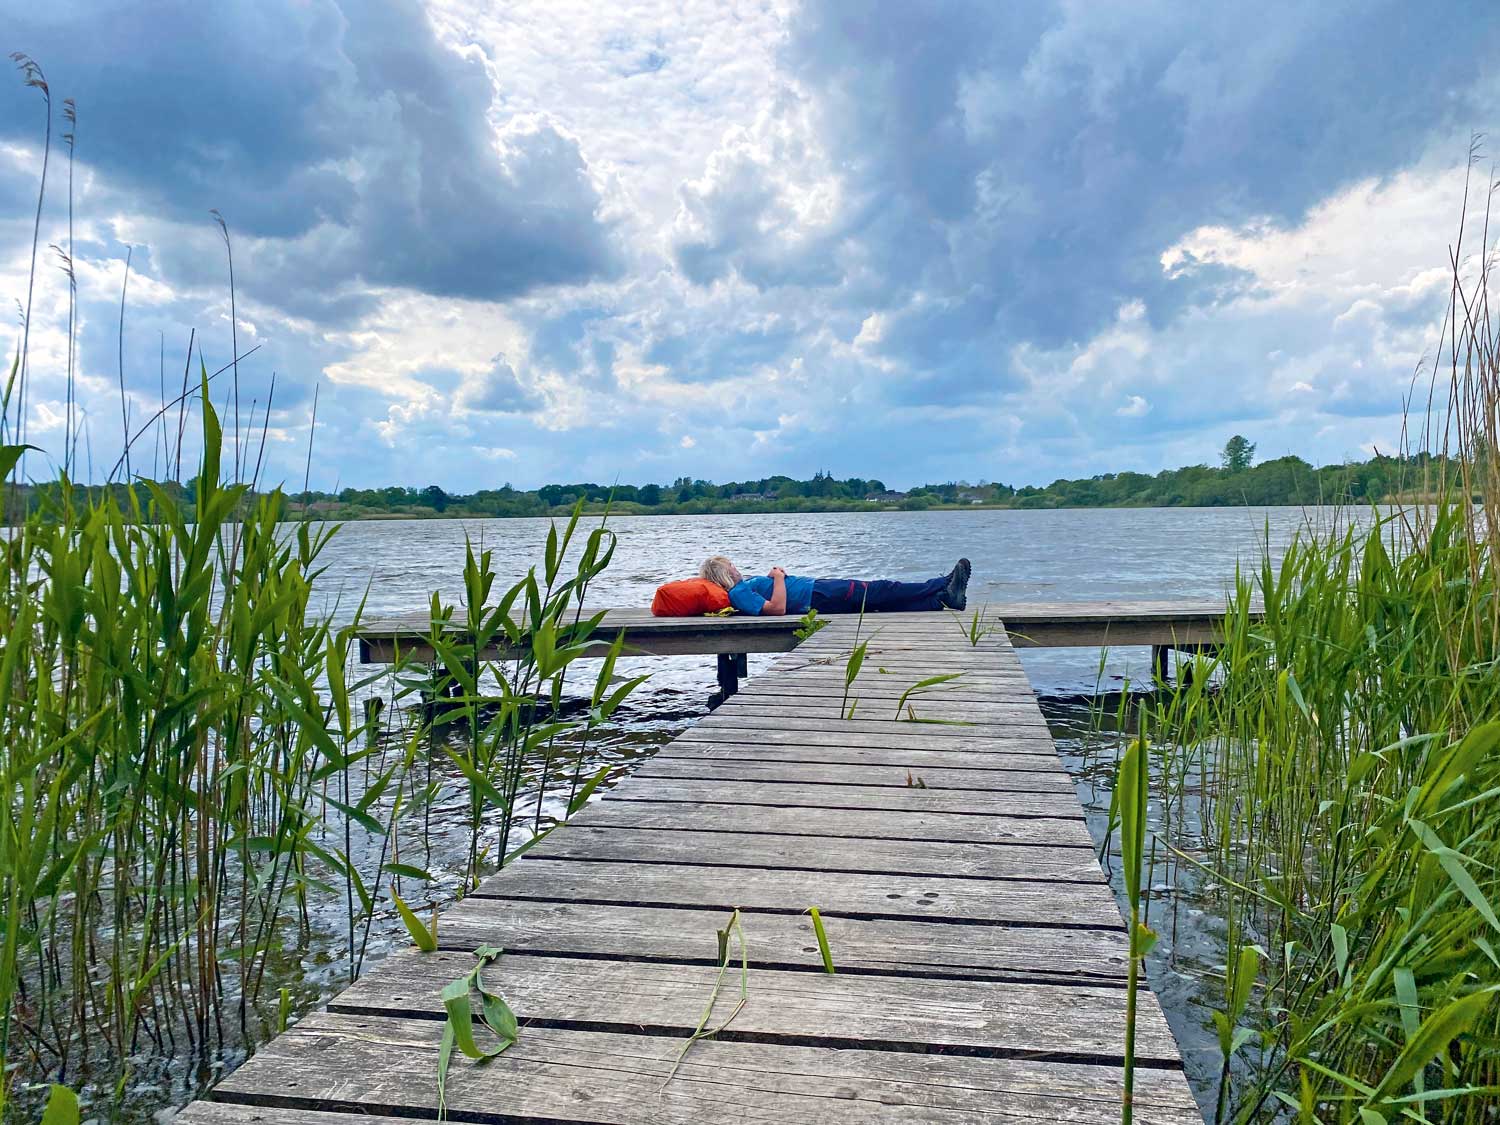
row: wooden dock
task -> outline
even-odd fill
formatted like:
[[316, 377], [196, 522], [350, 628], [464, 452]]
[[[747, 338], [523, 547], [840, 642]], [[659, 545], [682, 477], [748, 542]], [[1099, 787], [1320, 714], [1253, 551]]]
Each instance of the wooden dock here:
[[[984, 605], [979, 612], [987, 620], [1003, 623], [1013, 647], [1103, 647], [1150, 646], [1154, 672], [1164, 680], [1172, 650], [1193, 652], [1216, 645], [1226, 606], [1222, 600], [1181, 599], [1173, 601], [1121, 602], [1117, 601], [1000, 603]], [[650, 656], [716, 655], [720, 699], [733, 695], [746, 671], [746, 654], [788, 652], [798, 646], [794, 632], [801, 624], [795, 616], [733, 616], [725, 618], [658, 618], [645, 609], [609, 609], [597, 636], [595, 655], [603, 656], [620, 630], [625, 630], [629, 654]], [[419, 661], [431, 660], [433, 652], [427, 641], [431, 628], [430, 615], [421, 612], [367, 620], [358, 631], [359, 654], [362, 663], [391, 663], [402, 657]], [[513, 652], [497, 645], [481, 652], [482, 659], [504, 659]], [[945, 626], [959, 633], [973, 620], [971, 611]]]
[[[396, 953], [327, 1005], [269, 1044], [179, 1119], [201, 1125], [345, 1125], [356, 1114], [387, 1123], [436, 1117], [442, 986], [471, 970], [477, 945], [504, 946], [485, 981], [505, 994], [522, 1024], [517, 1044], [486, 1065], [455, 1056], [447, 1087], [448, 1118], [468, 1122], [1112, 1122], [1120, 1120], [1128, 947], [1120, 912], [1099, 868], [1082, 810], [1007, 633], [997, 627], [972, 644], [955, 613], [867, 617], [868, 657], [845, 705], [843, 681], [857, 622], [835, 619], [569, 822], [441, 917], [438, 953]], [[1154, 995], [1142, 994], [1138, 1013], [1135, 1115], [1138, 1122], [1197, 1125], [1202, 1119], [1183, 1075], [1180, 1055]], [[671, 1070], [711, 996], [718, 956], [715, 934], [739, 908], [750, 961], [748, 1001], [716, 1038], [698, 1042]], [[807, 908], [821, 910], [838, 973], [824, 973]], [[711, 1024], [726, 1020], [738, 1001], [739, 975], [729, 974]], [[897, 703], [915, 681], [957, 671], [955, 680]], [[771, 643], [773, 635], [749, 630], [731, 640]], [[729, 634], [735, 620], [706, 625]]]

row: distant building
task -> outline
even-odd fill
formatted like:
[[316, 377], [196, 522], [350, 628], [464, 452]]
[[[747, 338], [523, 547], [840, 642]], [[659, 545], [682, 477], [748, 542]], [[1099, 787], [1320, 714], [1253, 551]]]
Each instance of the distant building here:
[[874, 492], [867, 494], [864, 498], [866, 502], [874, 503], [885, 502], [897, 502], [905, 499], [906, 494], [901, 492], [890, 490], [886, 490], [881, 492]]

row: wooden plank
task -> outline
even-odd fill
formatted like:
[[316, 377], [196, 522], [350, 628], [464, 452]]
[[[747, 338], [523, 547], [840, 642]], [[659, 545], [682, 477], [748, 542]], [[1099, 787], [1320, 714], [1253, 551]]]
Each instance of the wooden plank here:
[[[988, 666], [969, 661], [955, 660], [952, 656], [911, 660], [886, 660], [881, 653], [867, 657], [860, 675], [874, 678], [878, 668], [890, 669], [880, 679], [893, 682], [896, 675], [947, 672], [963, 672], [962, 677], [949, 687], [976, 683], [1005, 687], [1030, 684], [1022, 670], [1001, 665]], [[811, 659], [811, 654], [799, 650], [773, 662], [770, 670], [756, 678], [765, 678], [776, 675], [843, 681], [848, 665], [848, 653], [834, 653], [826, 659]]]
[[1103, 882], [1103, 876], [1092, 852], [1074, 848], [1049, 849], [991, 844], [830, 838], [803, 834], [773, 834], [749, 832], [696, 833], [679, 830], [631, 829], [575, 824], [566, 832], [552, 832], [526, 854], [530, 858], [709, 865], [915, 876]]
[[[739, 695], [751, 699], [779, 699], [824, 700], [837, 701], [845, 697], [894, 705], [913, 684], [926, 677], [904, 677], [888, 676], [860, 677], [846, 689], [843, 675], [820, 678], [809, 676], [754, 676], [740, 686]], [[1037, 692], [1027, 683], [1012, 686], [968, 684], [959, 681], [924, 689], [913, 698], [959, 705], [965, 703], [1020, 703], [1035, 701]]]
[[[924, 978], [761, 970], [750, 975], [748, 1002], [722, 1038], [896, 1051], [912, 1049], [1092, 1062], [1122, 1061], [1126, 991], [1109, 987], [945, 979], [940, 988]], [[712, 993], [717, 970], [711, 966], [506, 955], [486, 975], [487, 983], [501, 990], [522, 1023], [604, 1030], [637, 1027], [685, 1037], [695, 1028]], [[329, 1004], [329, 1012], [443, 1018], [440, 985], [471, 972], [475, 958], [461, 953], [404, 951], [391, 956]], [[1138, 996], [1136, 1055], [1138, 1065], [1174, 1067], [1180, 1065], [1176, 1045], [1153, 994]], [[727, 1019], [733, 999], [714, 1010]]]
[[[823, 919], [838, 971], [982, 979], [1020, 979], [1052, 983], [1124, 984], [1128, 970], [1128, 943], [1124, 930], [1058, 929], [944, 922], [936, 919], [864, 919], [830, 915]], [[544, 901], [466, 899], [445, 910], [437, 939], [443, 948], [466, 953], [486, 943], [513, 951], [633, 960], [670, 960], [684, 963], [717, 964], [716, 932], [729, 920], [729, 910]], [[741, 910], [751, 968], [821, 971], [821, 960], [809, 916]]]
[[[760, 1122], [907, 1123], [914, 1125], [967, 1125], [977, 1120], [1028, 1125], [1050, 1120], [1066, 1125], [1111, 1125], [1118, 1120], [1124, 1078], [1118, 1066], [1057, 1064], [1024, 1058], [982, 1058], [707, 1040], [697, 1043], [672, 1073], [681, 1044], [673, 1038], [528, 1026], [508, 1052], [482, 1066], [456, 1058], [444, 1091], [451, 1120], [493, 1122], [576, 1121], [628, 1125], [696, 1125], [716, 1121]], [[412, 1119], [363, 1115], [409, 1108], [427, 1119], [437, 1115], [435, 1071], [442, 1024], [436, 1021], [327, 1013], [310, 1017], [260, 1053], [251, 1065], [222, 1083], [217, 1096], [244, 1102], [200, 1103], [178, 1119], [188, 1125], [343, 1125], [354, 1115], [371, 1125], [395, 1125]], [[1135, 1077], [1134, 1115], [1140, 1125], [1202, 1125], [1180, 1071], [1139, 1070]], [[336, 1115], [298, 1107], [308, 1090], [318, 1091], [313, 1104], [342, 1111]], [[252, 1069], [266, 1077], [256, 1085], [246, 1081]]]
[[[965, 726], [1017, 725], [1022, 726], [1044, 725], [1034, 699], [1012, 702], [951, 702], [940, 696], [914, 694], [906, 700], [919, 716], [958, 722], [961, 715]], [[735, 696], [731, 705], [736, 711], [785, 716], [791, 720], [803, 715], [840, 721], [840, 704], [838, 698], [807, 698], [791, 695], [772, 696], [745, 694]], [[898, 711], [893, 700], [873, 700], [851, 695], [851, 704], [857, 703], [854, 719], [907, 721], [905, 707]]]
[[1056, 756], [1035, 752], [1035, 742], [1018, 740], [1014, 747], [1004, 746], [991, 750], [947, 750], [874, 748], [861, 746], [824, 746], [769, 743], [753, 738], [753, 732], [746, 732], [747, 737], [738, 742], [729, 736], [699, 741], [680, 737], [657, 751], [649, 761], [653, 763], [678, 760], [712, 760], [719, 759], [770, 762], [842, 764], [915, 769], [938, 767], [999, 772], [1060, 773], [1071, 778]]
[[676, 829], [705, 832], [721, 831], [845, 837], [855, 839], [910, 840], [963, 843], [1006, 843], [1053, 848], [1068, 847], [1092, 850], [1095, 846], [1082, 817], [1074, 820], [853, 809], [819, 809], [814, 816], [804, 809], [706, 802], [691, 804], [637, 800], [593, 802], [568, 822], [601, 826]]
[[942, 920], [1034, 925], [1046, 928], [1119, 929], [1121, 917], [1110, 890], [1102, 883], [1070, 883], [1058, 881], [969, 879], [784, 869], [523, 858], [483, 883], [468, 897], [721, 908], [743, 908], [800, 915], [811, 905], [830, 914], [867, 918], [937, 918]]
[[846, 737], [889, 734], [901, 740], [982, 738], [1031, 734], [1039, 738], [1050, 738], [1049, 728], [1038, 710], [1032, 715], [1020, 714], [1000, 720], [988, 720], [961, 726], [913, 723], [903, 719], [865, 717], [865, 707], [857, 709], [854, 719], [841, 719], [824, 708], [801, 707], [797, 708], [737, 707], [725, 706], [701, 723], [705, 728], [716, 729], [723, 726], [780, 731], [794, 728], [797, 733], [837, 733]]
[[734, 804], [806, 809], [861, 809], [946, 815], [951, 814], [1082, 819], [1083, 813], [1074, 792], [1015, 793], [862, 786], [808, 786], [770, 782], [742, 782], [707, 779], [672, 779], [640, 777], [605, 794], [602, 803], [639, 801]]
[[719, 759], [699, 760], [657, 757], [634, 770], [632, 777], [737, 781], [765, 781], [811, 785], [906, 787], [916, 786], [930, 790], [972, 790], [1015, 793], [1075, 793], [1071, 778], [1062, 769], [1034, 772], [956, 769], [931, 766], [895, 767], [860, 764], [825, 764]]
[[776, 746], [839, 747], [878, 750], [898, 750], [912, 753], [958, 751], [992, 753], [997, 757], [1027, 755], [1057, 760], [1056, 748], [1049, 732], [1033, 728], [1004, 734], [979, 736], [962, 728], [942, 728], [911, 724], [901, 727], [882, 724], [873, 729], [856, 729], [854, 724], [836, 720], [813, 728], [805, 724], [794, 730], [772, 726], [756, 715], [723, 709], [698, 721], [678, 736], [674, 743], [754, 744]]

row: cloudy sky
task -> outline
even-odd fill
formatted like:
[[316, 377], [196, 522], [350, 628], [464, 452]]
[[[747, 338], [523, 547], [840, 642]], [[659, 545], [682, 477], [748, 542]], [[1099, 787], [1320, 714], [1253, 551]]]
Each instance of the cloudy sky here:
[[[1491, 3], [852, 3], [847, 0], [506, 1], [261, 0], [215, 4], [70, 0], [7, 13], [0, 46], [33, 56], [51, 85], [54, 142], [31, 307], [26, 438], [60, 456], [63, 443], [69, 289], [52, 244], [68, 247], [64, 97], [77, 101], [72, 235], [84, 459], [102, 476], [121, 452], [121, 365], [132, 430], [180, 383], [191, 329], [210, 371], [230, 360], [232, 332], [225, 244], [209, 210], [223, 214], [233, 242], [239, 348], [242, 428], [268, 426], [266, 475], [300, 483], [316, 387], [315, 486], [437, 483], [450, 490], [574, 480], [734, 479], [775, 473], [879, 476], [892, 486], [951, 479], [1020, 482], [1212, 460], [1231, 432], [1324, 463], [1396, 445], [1402, 397], [1441, 317], [1471, 135], [1500, 126], [1500, 25]], [[0, 281], [9, 353], [23, 334], [46, 103], [18, 72], [0, 84]], [[148, 473], [159, 438], [136, 445], [133, 470]], [[127, 251], [132, 258], [122, 337], [119, 306]]]

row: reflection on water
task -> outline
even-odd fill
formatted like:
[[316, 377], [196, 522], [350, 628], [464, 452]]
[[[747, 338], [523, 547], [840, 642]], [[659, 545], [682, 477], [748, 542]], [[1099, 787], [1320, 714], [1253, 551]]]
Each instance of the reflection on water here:
[[[1002, 601], [1136, 600], [1221, 596], [1239, 561], [1256, 564], [1266, 533], [1277, 550], [1305, 517], [1300, 509], [1110, 510], [631, 517], [611, 521], [621, 539], [614, 563], [593, 585], [592, 604], [645, 607], [662, 581], [693, 575], [706, 555], [726, 552], [748, 573], [782, 565], [795, 574], [917, 579], [947, 570], [961, 554], [974, 561], [970, 606]], [[541, 556], [547, 520], [385, 521], [349, 524], [334, 537], [325, 554], [322, 587], [338, 620], [347, 622], [363, 599], [366, 617], [422, 610], [435, 590], [452, 603], [461, 595], [465, 538], [493, 552], [502, 588]], [[652, 675], [579, 756], [577, 746], [562, 744], [547, 769], [552, 780], [614, 767], [608, 785], [705, 714], [715, 683], [712, 657], [622, 659], [621, 675]], [[1218, 1054], [1197, 999], [1222, 959], [1222, 940], [1209, 913], [1163, 883], [1156, 907], [1174, 912], [1151, 963], [1151, 977], [1181, 1043], [1199, 1102], [1211, 1105]], [[432, 883], [400, 887], [415, 907], [451, 901], [458, 891], [465, 860], [467, 800], [463, 779], [446, 755], [433, 751], [417, 766], [436, 793], [396, 859], [432, 873]], [[263, 1002], [261, 1035], [270, 1029], [279, 989], [287, 989], [295, 1012], [310, 1010], [344, 988], [349, 978], [345, 901], [335, 892], [314, 898], [307, 926], [288, 933], [283, 955], [268, 967], [269, 1008]], [[1045, 697], [1117, 689], [1149, 668], [1144, 650], [1118, 649], [1101, 664], [1098, 651], [1026, 650], [1021, 656], [1033, 683]], [[1114, 743], [1090, 739], [1087, 707], [1043, 703], [1065, 762], [1073, 773], [1097, 840], [1103, 835], [1113, 774]], [[133, 1120], [153, 1121], [161, 1106], [186, 1102], [243, 1059], [246, 1046], [232, 1037], [218, 1056], [199, 1065], [143, 1053], [127, 1100]], [[566, 810], [567, 788], [544, 787], [539, 776], [524, 790], [522, 832], [546, 828]], [[386, 909], [361, 941], [365, 967], [409, 941], [393, 910]], [[364, 867], [381, 840], [350, 833], [350, 850]], [[346, 827], [331, 808], [323, 831], [342, 840]], [[365, 691], [391, 698], [395, 685], [385, 678]], [[752, 677], [776, 658], [751, 655]], [[383, 752], [401, 754], [404, 739], [397, 733]], [[481, 846], [500, 851], [494, 827]]]

